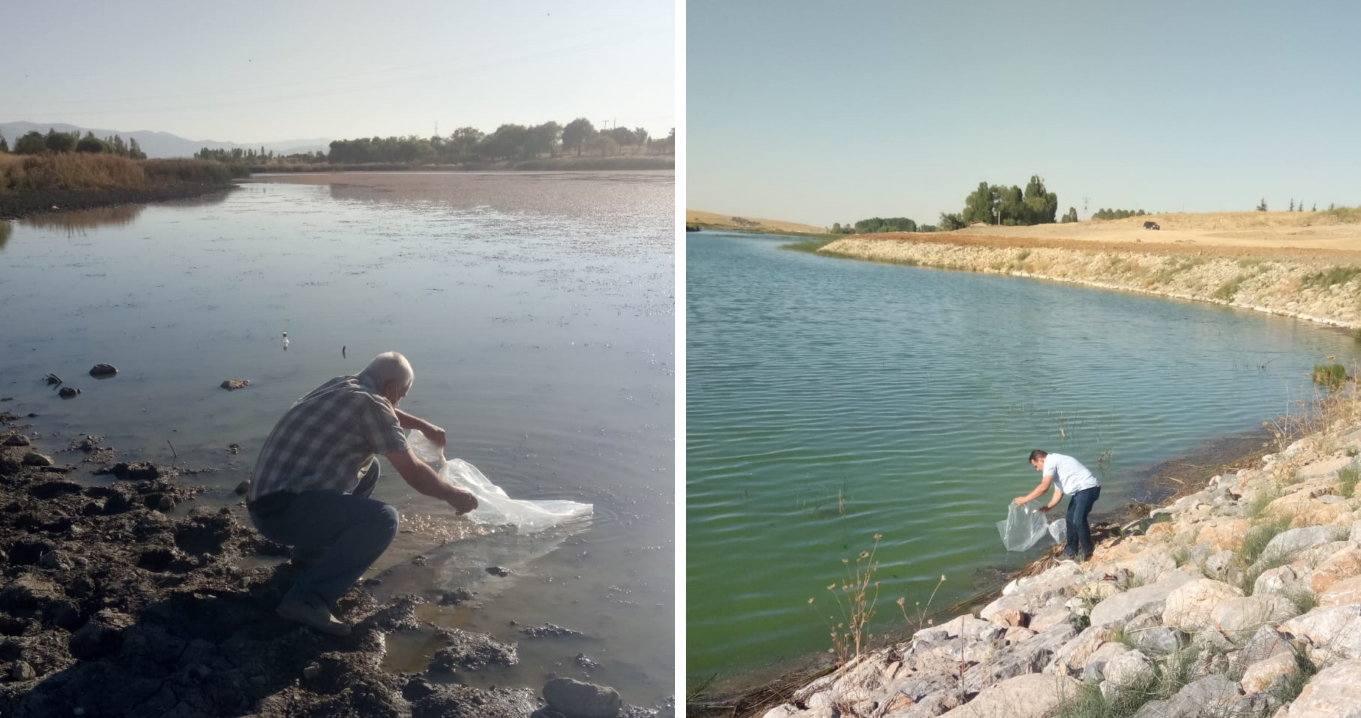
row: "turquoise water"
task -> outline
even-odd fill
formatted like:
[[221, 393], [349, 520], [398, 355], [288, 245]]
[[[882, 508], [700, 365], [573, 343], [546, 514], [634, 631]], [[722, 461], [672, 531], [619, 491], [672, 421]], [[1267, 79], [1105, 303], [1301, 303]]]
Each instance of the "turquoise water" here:
[[1005, 517], [1007, 501], [1032, 490], [1040, 477], [1025, 459], [1033, 447], [1075, 455], [1104, 478], [1098, 513], [1145, 497], [1133, 478], [1152, 464], [1194, 451], [1209, 439], [1259, 428], [1263, 420], [1284, 415], [1312, 394], [1309, 371], [1331, 354], [1347, 363], [1358, 346], [1345, 332], [1259, 313], [998, 276], [919, 269], [829, 258], [779, 249], [793, 239], [707, 233], [686, 235], [687, 341], [687, 673], [694, 679], [755, 669], [830, 648], [827, 617], [842, 619], [827, 585], [846, 577], [841, 560], [871, 549], [878, 533], [879, 595], [873, 631], [902, 630], [905, 620], [895, 601], [902, 596], [909, 614], [946, 577], [932, 605], [937, 610], [973, 593], [980, 570], [1025, 559], [1003, 551], [995, 524]]

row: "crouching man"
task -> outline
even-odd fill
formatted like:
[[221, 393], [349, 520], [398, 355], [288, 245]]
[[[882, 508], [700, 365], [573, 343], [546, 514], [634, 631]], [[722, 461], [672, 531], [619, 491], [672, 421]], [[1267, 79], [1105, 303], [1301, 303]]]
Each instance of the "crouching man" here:
[[408, 360], [396, 351], [380, 354], [359, 375], [333, 378], [298, 401], [283, 415], [266, 440], [256, 464], [247, 503], [252, 523], [266, 537], [292, 547], [299, 574], [276, 611], [280, 616], [332, 635], [348, 635], [352, 627], [332, 616], [331, 607], [387, 549], [397, 532], [399, 516], [394, 508], [369, 497], [379, 478], [378, 454], [384, 455], [415, 491], [450, 503], [460, 515], [478, 507], [472, 493], [446, 483], [408, 448], [404, 429], [416, 429], [442, 448], [447, 440], [443, 429], [395, 408], [412, 387], [414, 375]]

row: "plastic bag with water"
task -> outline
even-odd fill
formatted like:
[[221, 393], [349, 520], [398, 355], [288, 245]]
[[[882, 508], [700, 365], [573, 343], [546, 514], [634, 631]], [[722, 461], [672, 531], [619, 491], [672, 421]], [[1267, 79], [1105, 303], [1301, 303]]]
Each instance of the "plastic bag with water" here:
[[1056, 542], [1061, 542], [1066, 531], [1065, 521], [1060, 519], [1051, 523], [1046, 521], [1046, 515], [1032, 508], [1029, 504], [1019, 507], [1013, 502], [1009, 502], [1007, 519], [996, 523], [1007, 551], [1024, 551], [1031, 548], [1047, 536]]
[[591, 516], [594, 507], [590, 504], [563, 500], [519, 500], [510, 498], [503, 489], [495, 485], [473, 465], [461, 459], [445, 459], [442, 450], [429, 441], [422, 433], [412, 431], [407, 443], [418, 457], [430, 464], [439, 474], [442, 480], [470, 491], [478, 500], [478, 508], [465, 515], [477, 523], [502, 525], [509, 524], [516, 526], [522, 533], [532, 533], [571, 521], [584, 519]]

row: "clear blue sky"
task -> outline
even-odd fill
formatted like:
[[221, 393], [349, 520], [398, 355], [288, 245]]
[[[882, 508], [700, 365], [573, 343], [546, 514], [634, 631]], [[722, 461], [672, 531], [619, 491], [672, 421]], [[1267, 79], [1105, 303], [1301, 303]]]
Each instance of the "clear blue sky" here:
[[826, 2], [819, 0], [732, 3], [713, 0], [690, 0], [687, 4], [687, 208], [829, 226], [875, 216], [903, 216], [934, 224], [942, 211], [959, 211], [978, 182], [1022, 186], [1036, 173], [1059, 198], [1061, 214], [1090, 196], [1090, 211], [1105, 207], [1171, 211], [1250, 210], [1264, 196], [1272, 209], [1285, 209], [1289, 200], [1361, 205], [1361, 3], [1333, 0], [1292, 3], [1244, 1], [1060, 2]]
[[253, 143], [302, 138], [433, 134], [436, 121], [443, 136], [464, 125], [490, 132], [502, 123], [533, 124], [587, 117], [599, 127], [604, 119], [665, 136], [675, 124], [675, 4], [669, 0], [642, 0], [624, 3], [601, 0], [486, 2], [439, 0], [327, 0], [217, 3], [156, 0], [110, 3], [89, 0], [7, 3], [3, 9], [4, 49], [0, 63], [0, 122], [25, 120], [129, 131], [158, 129], [191, 139]]

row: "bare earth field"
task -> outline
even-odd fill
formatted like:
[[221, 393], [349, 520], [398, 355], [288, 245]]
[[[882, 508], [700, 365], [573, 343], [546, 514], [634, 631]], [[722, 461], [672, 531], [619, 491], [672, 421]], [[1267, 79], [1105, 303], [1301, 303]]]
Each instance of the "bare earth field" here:
[[[1361, 262], [1361, 223], [1342, 223], [1337, 217], [1325, 212], [1236, 212], [1232, 213], [1172, 213], [1113, 220], [1017, 227], [977, 227], [936, 235], [943, 241], [962, 245], [968, 240], [979, 240], [979, 245], [1020, 247], [1037, 246], [1083, 248], [1084, 244], [1095, 244], [1091, 248], [1173, 253], [1204, 251], [1227, 256], [1254, 256], [1276, 258], [1344, 258], [1356, 253], [1356, 259]], [[1162, 228], [1157, 232], [1143, 229], [1144, 221], [1154, 221]], [[916, 241], [927, 241], [931, 235], [910, 235]]]
[[686, 224], [709, 229], [722, 229], [742, 231], [773, 233], [784, 233], [788, 232], [808, 234], [822, 234], [827, 232], [826, 228], [786, 221], [723, 215], [719, 214], [692, 210], [686, 210]]

